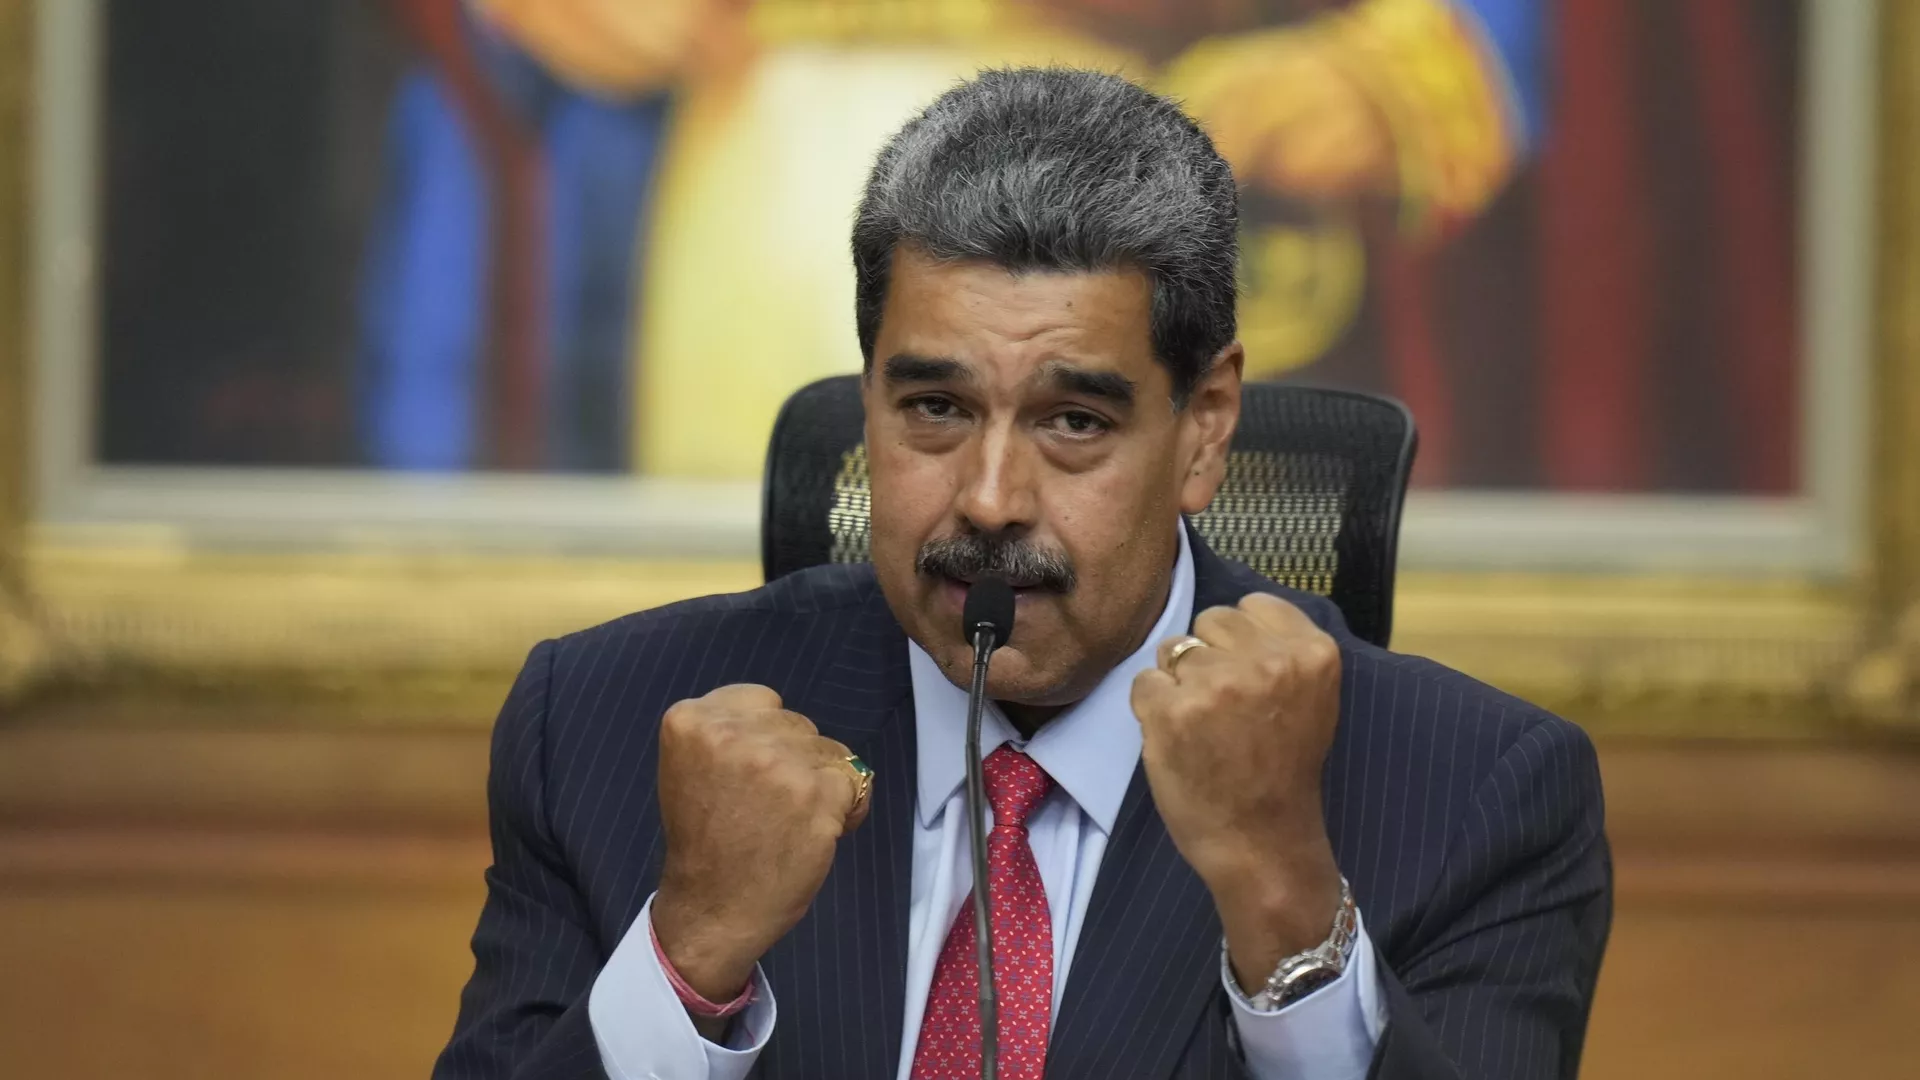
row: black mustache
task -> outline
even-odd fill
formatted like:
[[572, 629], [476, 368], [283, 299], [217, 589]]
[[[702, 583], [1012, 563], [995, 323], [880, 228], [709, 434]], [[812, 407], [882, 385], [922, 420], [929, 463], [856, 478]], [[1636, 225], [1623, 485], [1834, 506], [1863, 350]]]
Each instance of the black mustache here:
[[915, 565], [920, 573], [956, 579], [977, 579], [984, 576], [999, 576], [1016, 588], [1036, 588], [1064, 594], [1072, 591], [1078, 580], [1071, 561], [1064, 553], [1053, 551], [1019, 540], [997, 540], [978, 535], [968, 534], [927, 542], [920, 551]]

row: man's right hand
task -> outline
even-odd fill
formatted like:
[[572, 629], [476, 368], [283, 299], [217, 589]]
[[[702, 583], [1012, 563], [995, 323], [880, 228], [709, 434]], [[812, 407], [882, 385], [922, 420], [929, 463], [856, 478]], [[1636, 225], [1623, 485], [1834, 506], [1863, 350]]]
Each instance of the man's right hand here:
[[728, 685], [670, 707], [661, 722], [658, 796], [667, 846], [661, 882], [652, 907], [653, 928], [662, 949], [683, 979], [710, 1001], [727, 1001], [742, 992], [756, 963], [804, 915], [827, 876], [838, 839], [865, 820], [868, 800], [855, 801], [859, 784], [845, 745], [821, 736], [809, 719], [784, 709], [778, 693], [762, 685]]

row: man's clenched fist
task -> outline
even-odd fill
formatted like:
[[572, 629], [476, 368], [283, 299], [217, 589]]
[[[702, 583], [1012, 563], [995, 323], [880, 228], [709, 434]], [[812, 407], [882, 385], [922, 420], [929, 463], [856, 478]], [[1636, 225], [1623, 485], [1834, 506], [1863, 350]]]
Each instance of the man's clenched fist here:
[[783, 708], [779, 694], [763, 685], [730, 685], [672, 706], [661, 722], [658, 795], [667, 847], [661, 882], [652, 909], [654, 932], [676, 971], [708, 1000], [729, 1000], [745, 988], [755, 962], [803, 916], [828, 875], [838, 838], [860, 824], [868, 810], [846, 746], [820, 735], [809, 719]]
[[1262, 983], [1281, 959], [1318, 944], [1327, 936], [1339, 905], [1339, 876], [1325, 828], [1321, 797], [1321, 771], [1338, 722], [1342, 660], [1337, 644], [1293, 604], [1256, 592], [1233, 607], [1213, 607], [1195, 617], [1192, 633], [1161, 644], [1158, 666], [1135, 677], [1131, 699], [1143, 733], [1143, 763], [1157, 807], [1177, 848], [1209, 888], [1220, 911], [1236, 976], [1248, 987]]

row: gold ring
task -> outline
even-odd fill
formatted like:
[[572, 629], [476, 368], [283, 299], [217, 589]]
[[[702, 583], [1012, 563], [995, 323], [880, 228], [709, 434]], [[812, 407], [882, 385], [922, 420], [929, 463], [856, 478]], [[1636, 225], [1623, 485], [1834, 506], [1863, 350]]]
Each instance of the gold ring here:
[[854, 808], [858, 808], [866, 802], [871, 794], [874, 772], [858, 755], [848, 754], [844, 760], [853, 770], [855, 782]]
[[1178, 661], [1187, 653], [1195, 649], [1208, 646], [1206, 642], [1195, 636], [1189, 635], [1172, 646], [1168, 656], [1167, 669], [1169, 673], [1173, 673]]

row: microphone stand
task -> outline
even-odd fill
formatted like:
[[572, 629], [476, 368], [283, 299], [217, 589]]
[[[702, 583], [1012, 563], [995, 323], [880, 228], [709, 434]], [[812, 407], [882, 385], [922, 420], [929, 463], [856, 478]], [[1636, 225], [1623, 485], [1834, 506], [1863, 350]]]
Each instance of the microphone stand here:
[[989, 873], [984, 820], [985, 800], [980, 739], [990, 656], [996, 645], [994, 628], [983, 626], [973, 630], [974, 662], [966, 734], [966, 793], [974, 879], [974, 910], [978, 955], [979, 981], [978, 1004], [981, 1023], [981, 1080], [997, 1080], [997, 996], [993, 980]]

